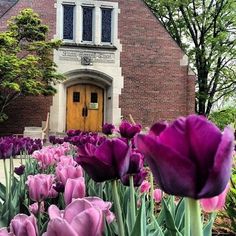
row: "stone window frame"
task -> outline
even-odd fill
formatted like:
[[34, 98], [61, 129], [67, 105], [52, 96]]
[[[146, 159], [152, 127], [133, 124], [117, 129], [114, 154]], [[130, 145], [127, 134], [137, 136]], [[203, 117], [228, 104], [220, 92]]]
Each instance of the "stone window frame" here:
[[[116, 46], [119, 44], [118, 37], [118, 15], [120, 11], [118, 7], [118, 2], [101, 1], [85, 0], [57, 0], [55, 6], [57, 9], [57, 24], [56, 37], [62, 40], [66, 43], [73, 43], [83, 45], [109, 45]], [[63, 39], [63, 4], [74, 5], [74, 34], [73, 40]], [[94, 8], [93, 17], [93, 41], [82, 41], [83, 15], [83, 6], [88, 6]], [[102, 42], [102, 8], [112, 9], [112, 15], [111, 36], [111, 42]]]

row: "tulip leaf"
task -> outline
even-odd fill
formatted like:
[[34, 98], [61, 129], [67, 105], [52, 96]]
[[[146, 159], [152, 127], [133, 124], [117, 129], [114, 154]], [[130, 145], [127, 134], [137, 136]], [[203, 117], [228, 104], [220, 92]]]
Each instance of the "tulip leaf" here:
[[0, 196], [1, 200], [5, 201], [6, 193], [6, 188], [1, 182], [0, 185]]
[[163, 203], [165, 214], [165, 220], [167, 231], [167, 235], [172, 236], [176, 236], [176, 235], [180, 236], [181, 234], [176, 227], [173, 216], [172, 216], [171, 212], [168, 207], [166, 202], [163, 198], [162, 204]]
[[181, 231], [183, 230], [184, 226], [184, 213], [185, 209], [183, 197], [179, 202], [175, 210], [175, 224], [178, 230]]
[[204, 225], [203, 230], [204, 236], [211, 236], [212, 234], [212, 228], [215, 218], [216, 214], [214, 213], [212, 213], [210, 218], [208, 222]]
[[143, 196], [142, 198], [142, 204], [140, 209], [139, 210], [138, 214], [136, 218], [135, 224], [131, 234], [131, 236], [138, 236], [136, 235], [142, 236], [146, 236], [146, 217], [145, 200]]

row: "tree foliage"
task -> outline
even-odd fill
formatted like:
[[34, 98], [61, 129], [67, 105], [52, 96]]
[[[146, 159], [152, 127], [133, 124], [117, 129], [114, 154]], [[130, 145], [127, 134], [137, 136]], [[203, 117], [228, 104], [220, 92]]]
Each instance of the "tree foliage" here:
[[186, 52], [190, 59], [190, 63], [194, 66], [197, 77], [196, 91], [197, 89], [196, 98], [197, 102], [196, 111], [200, 114], [209, 115], [213, 105], [222, 98], [226, 98], [233, 95], [236, 90], [236, 10], [236, 0], [145, 0], [162, 23], [176, 41]]
[[52, 86], [57, 82], [63, 79], [63, 76], [56, 71], [56, 65], [53, 61], [53, 49], [58, 49], [61, 44], [61, 40], [48, 40], [47, 35], [49, 30], [47, 26], [43, 25], [38, 15], [30, 9], [25, 9], [18, 14], [17, 16], [12, 18], [6, 31], [0, 33], [0, 122], [8, 118], [5, 112], [6, 107], [10, 105], [12, 101], [20, 96], [31, 95], [52, 95], [56, 93], [56, 89]]

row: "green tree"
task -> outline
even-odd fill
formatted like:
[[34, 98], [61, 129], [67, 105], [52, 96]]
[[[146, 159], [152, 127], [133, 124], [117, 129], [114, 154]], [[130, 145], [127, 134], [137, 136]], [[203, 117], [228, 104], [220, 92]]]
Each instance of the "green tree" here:
[[162, 23], [176, 41], [186, 52], [190, 59], [190, 63], [194, 66], [197, 77], [196, 90], [196, 112], [200, 114], [209, 115], [213, 105], [215, 103], [221, 99], [232, 96], [236, 90], [236, 74], [235, 70], [236, 64], [236, 0], [145, 0]]
[[61, 44], [61, 40], [48, 40], [47, 35], [49, 30], [47, 26], [43, 25], [38, 15], [31, 9], [25, 9], [18, 14], [17, 16], [12, 18], [6, 31], [0, 33], [0, 121], [3, 121], [7, 119], [7, 114], [5, 114], [5, 110], [12, 102], [20, 96], [33, 95], [52, 95], [56, 93], [56, 89], [52, 86], [57, 82], [63, 79], [63, 76], [56, 71], [56, 65], [53, 61], [53, 49], [58, 49]]

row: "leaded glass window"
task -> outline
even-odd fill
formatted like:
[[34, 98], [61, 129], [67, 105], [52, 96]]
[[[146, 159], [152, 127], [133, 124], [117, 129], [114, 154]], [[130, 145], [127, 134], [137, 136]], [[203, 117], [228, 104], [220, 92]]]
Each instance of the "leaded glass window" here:
[[73, 29], [74, 13], [74, 5], [63, 5], [64, 10], [63, 19], [63, 39], [73, 40], [74, 35], [73, 34]]
[[93, 9], [92, 7], [83, 7], [83, 38], [82, 36], [83, 41], [92, 41], [93, 39]]
[[101, 8], [102, 12], [102, 42], [111, 42], [111, 32], [112, 16], [112, 9]]

